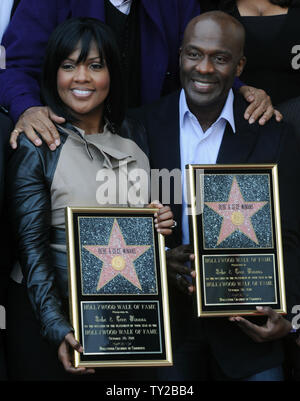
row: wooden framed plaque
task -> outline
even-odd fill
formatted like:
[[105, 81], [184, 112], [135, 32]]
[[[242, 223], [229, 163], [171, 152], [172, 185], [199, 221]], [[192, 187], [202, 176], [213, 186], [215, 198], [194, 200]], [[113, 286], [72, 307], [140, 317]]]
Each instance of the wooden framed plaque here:
[[196, 307], [198, 317], [213, 316], [244, 315], [257, 314], [256, 306], [269, 306], [279, 313], [286, 314], [286, 306], [281, 231], [277, 164], [260, 164], [256, 165], [187, 165], [190, 202], [190, 233], [194, 248], [196, 277], [195, 281], [196, 293]]
[[76, 338], [82, 345], [85, 351], [81, 354], [74, 352], [75, 366], [95, 367], [172, 366], [172, 357], [164, 237], [155, 230], [154, 222], [156, 209], [144, 208], [85, 208], [67, 207], [66, 212], [66, 221], [68, 252], [70, 315]]

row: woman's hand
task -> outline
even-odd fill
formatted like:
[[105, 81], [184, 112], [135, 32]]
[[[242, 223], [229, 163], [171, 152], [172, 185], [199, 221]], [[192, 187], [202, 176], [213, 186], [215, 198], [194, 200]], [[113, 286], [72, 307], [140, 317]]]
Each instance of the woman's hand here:
[[58, 358], [63, 365], [65, 370], [69, 373], [74, 374], [90, 374], [95, 373], [95, 370], [91, 368], [80, 367], [76, 368], [73, 366], [72, 359], [70, 352], [70, 348], [72, 348], [78, 352], [82, 353], [83, 349], [82, 345], [76, 340], [72, 332], [69, 332], [65, 337], [65, 338], [58, 348]]
[[153, 202], [146, 207], [151, 208], [157, 208], [160, 210], [153, 216], [155, 216], [155, 220], [154, 221], [157, 232], [164, 235], [168, 235], [172, 234], [172, 230], [176, 225], [174, 220], [173, 219], [173, 214], [169, 206], [165, 206], [163, 205], [158, 201], [151, 201]]
[[22, 132], [29, 138], [31, 142], [38, 146], [42, 145], [42, 141], [36, 133], [37, 131], [41, 136], [42, 138], [47, 144], [51, 150], [55, 150], [60, 144], [60, 137], [54, 124], [54, 122], [61, 124], [65, 122], [65, 119], [56, 115], [47, 107], [32, 107], [23, 112], [23, 113], [18, 120], [14, 129], [11, 134], [10, 139], [10, 144], [13, 149], [16, 149], [17, 145], [17, 139], [18, 135]]

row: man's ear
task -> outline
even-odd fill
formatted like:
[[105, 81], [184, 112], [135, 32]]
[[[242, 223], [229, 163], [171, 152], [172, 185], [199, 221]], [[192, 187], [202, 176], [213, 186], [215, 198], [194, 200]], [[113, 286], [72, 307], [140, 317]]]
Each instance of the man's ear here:
[[236, 72], [236, 76], [239, 77], [242, 73], [246, 64], [246, 60], [247, 61], [245, 56], [242, 56], [239, 61], [237, 67]]

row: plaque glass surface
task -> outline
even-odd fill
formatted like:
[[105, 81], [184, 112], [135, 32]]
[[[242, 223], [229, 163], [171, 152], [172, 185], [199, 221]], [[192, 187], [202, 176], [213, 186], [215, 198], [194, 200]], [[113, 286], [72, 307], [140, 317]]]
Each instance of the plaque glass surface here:
[[82, 354], [74, 352], [75, 366], [103, 367], [156, 366], [172, 366], [172, 357], [165, 255], [164, 237], [156, 232], [154, 225], [154, 215], [157, 209], [141, 208], [83, 208], [67, 207], [66, 218], [69, 273], [70, 315], [76, 338], [83, 346], [84, 350]]
[[277, 164], [261, 164], [257, 165], [187, 165], [188, 181], [190, 237], [194, 247], [196, 277], [195, 281], [196, 293], [196, 305], [198, 317], [209, 316], [243, 315], [256, 314], [256, 306], [270, 306], [279, 313], [286, 313], [286, 309], [281, 232]]

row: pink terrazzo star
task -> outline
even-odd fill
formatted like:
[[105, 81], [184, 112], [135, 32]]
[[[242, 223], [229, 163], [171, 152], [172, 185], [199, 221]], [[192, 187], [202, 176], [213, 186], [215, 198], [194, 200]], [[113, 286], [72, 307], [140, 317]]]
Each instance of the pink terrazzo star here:
[[97, 287], [97, 290], [99, 290], [115, 277], [120, 274], [138, 288], [142, 290], [133, 262], [140, 256], [150, 248], [150, 245], [143, 245], [139, 246], [135, 245], [127, 245], [125, 242], [118, 223], [115, 218], [108, 245], [89, 245], [83, 247], [86, 249], [99, 259], [103, 261], [103, 265]]
[[204, 203], [218, 214], [223, 217], [223, 219], [217, 243], [217, 246], [234, 232], [238, 230], [245, 234], [249, 238], [257, 244], [259, 243], [252, 225], [251, 217], [261, 209], [268, 202], [245, 202], [241, 193], [240, 188], [235, 177], [234, 177], [228, 200], [227, 202], [206, 202]]

